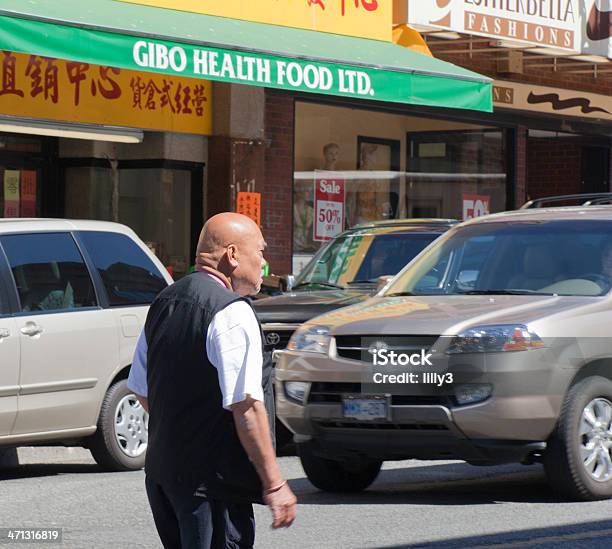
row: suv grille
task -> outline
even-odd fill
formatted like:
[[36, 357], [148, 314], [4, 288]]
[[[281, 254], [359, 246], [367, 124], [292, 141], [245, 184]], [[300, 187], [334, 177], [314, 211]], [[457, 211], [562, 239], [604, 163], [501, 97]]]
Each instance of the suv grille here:
[[435, 335], [380, 336], [372, 335], [342, 335], [335, 337], [336, 343], [337, 353], [339, 357], [360, 361], [369, 361], [368, 352], [371, 347], [379, 346], [393, 350], [399, 353], [412, 353], [420, 351], [422, 349], [429, 350], [434, 343], [438, 340], [439, 336]]
[[[313, 382], [309, 394], [308, 403], [317, 404], [331, 404], [335, 403], [339, 404], [342, 400], [342, 394], [357, 394], [362, 393], [362, 387], [360, 383]], [[438, 405], [451, 406], [450, 398], [442, 395], [438, 396], [422, 395], [392, 395], [391, 400], [391, 405]]]

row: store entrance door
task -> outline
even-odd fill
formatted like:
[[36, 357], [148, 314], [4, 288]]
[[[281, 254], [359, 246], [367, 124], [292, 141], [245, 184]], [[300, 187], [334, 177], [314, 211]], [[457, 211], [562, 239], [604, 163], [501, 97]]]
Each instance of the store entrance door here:
[[606, 147], [586, 146], [582, 148], [581, 183], [581, 193], [597, 193], [610, 191], [610, 149]]

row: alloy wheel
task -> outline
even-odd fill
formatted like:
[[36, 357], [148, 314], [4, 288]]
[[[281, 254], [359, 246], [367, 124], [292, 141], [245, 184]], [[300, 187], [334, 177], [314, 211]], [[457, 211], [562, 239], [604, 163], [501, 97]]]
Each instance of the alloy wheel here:
[[144, 409], [134, 394], [130, 394], [123, 397], [117, 405], [115, 413], [115, 437], [121, 450], [129, 457], [137, 457], [141, 455], [146, 451], [148, 440], [148, 414]]
[[594, 481], [605, 482], [612, 479], [612, 403], [604, 398], [596, 398], [586, 405], [581, 415], [579, 432], [580, 440], [580, 450], [583, 466]]

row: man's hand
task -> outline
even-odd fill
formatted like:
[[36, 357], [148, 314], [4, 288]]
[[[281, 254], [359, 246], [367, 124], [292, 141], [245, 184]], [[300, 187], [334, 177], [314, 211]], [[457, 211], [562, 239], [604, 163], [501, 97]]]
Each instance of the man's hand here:
[[294, 522], [296, 515], [297, 499], [286, 482], [280, 490], [274, 492], [268, 495], [264, 495], [264, 503], [270, 507], [273, 519], [272, 528], [277, 529], [277, 528], [288, 527]]
[[[235, 424], [241, 443], [254, 466], [262, 482], [264, 502], [270, 507], [273, 517], [272, 528], [289, 527], [295, 519], [297, 499], [282, 477], [272, 443], [267, 413], [263, 403], [250, 397], [243, 401], [235, 404], [230, 407], [233, 414]], [[276, 490], [280, 485], [281, 489]]]

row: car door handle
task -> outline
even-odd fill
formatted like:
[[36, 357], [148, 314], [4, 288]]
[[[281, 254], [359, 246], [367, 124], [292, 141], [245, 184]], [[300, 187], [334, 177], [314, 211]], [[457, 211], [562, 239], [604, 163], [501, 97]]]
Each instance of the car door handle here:
[[43, 328], [35, 323], [29, 322], [20, 330], [22, 334], [29, 336], [35, 336], [40, 334], [43, 332]]
[[0, 329], [0, 339], [2, 339], [10, 337], [10, 331], [7, 329]]

